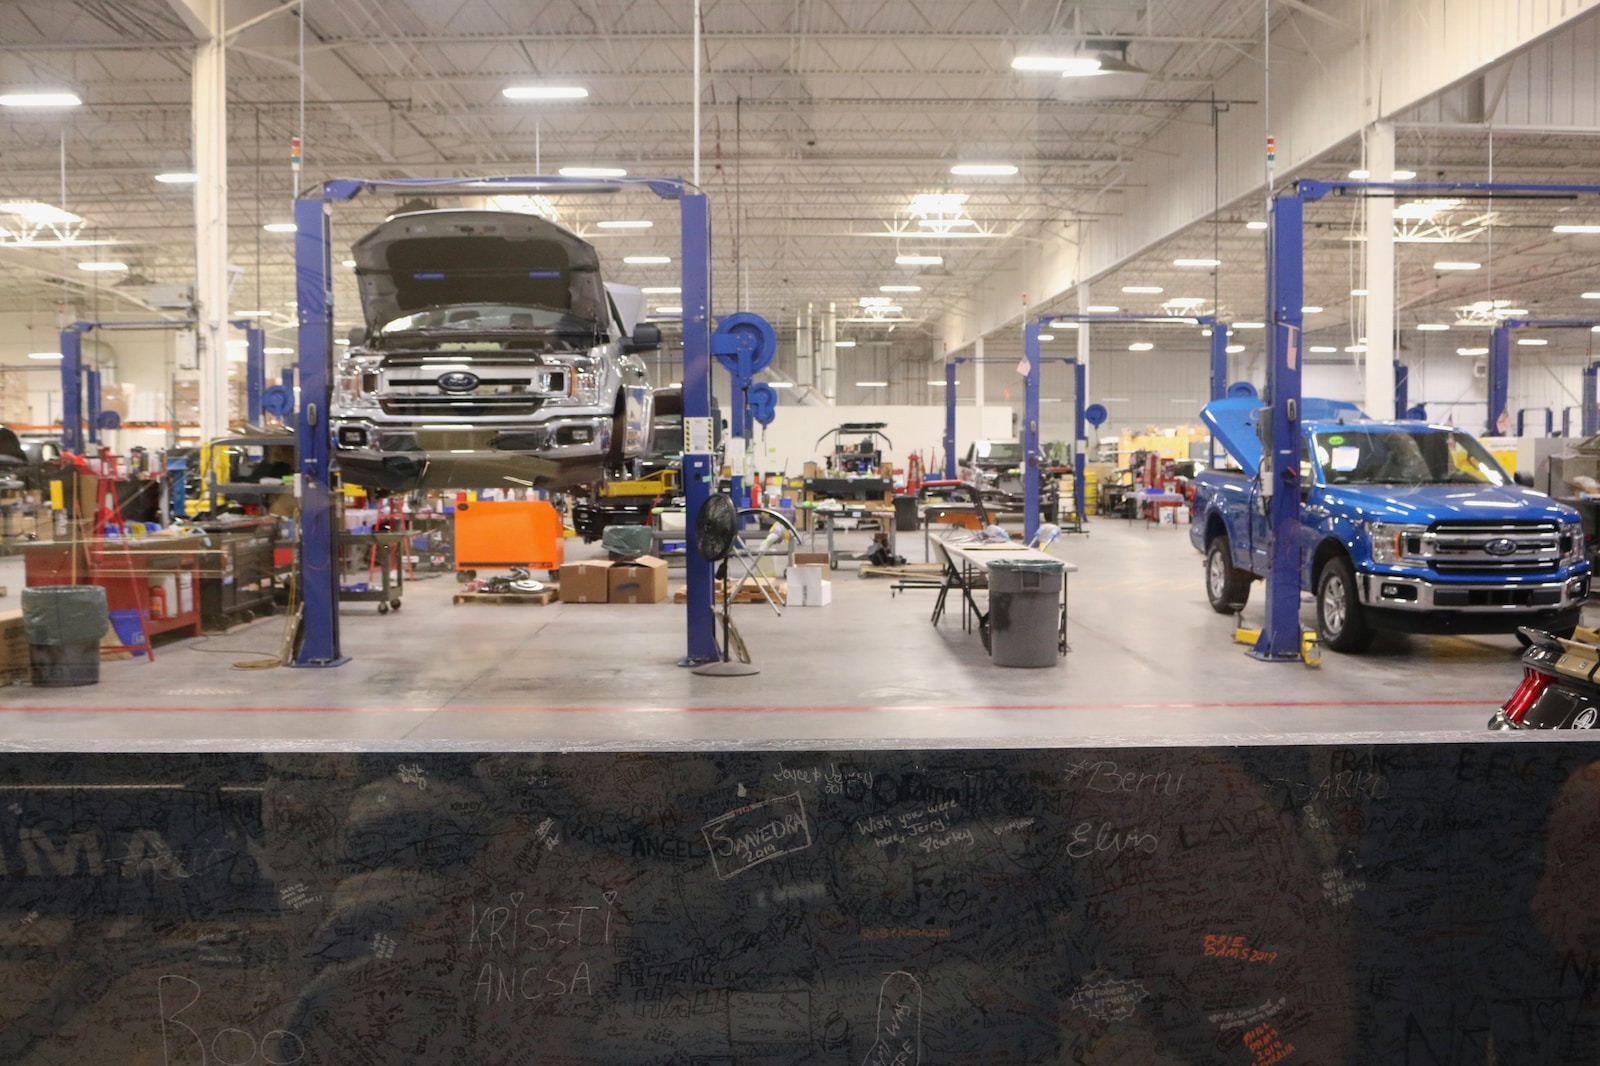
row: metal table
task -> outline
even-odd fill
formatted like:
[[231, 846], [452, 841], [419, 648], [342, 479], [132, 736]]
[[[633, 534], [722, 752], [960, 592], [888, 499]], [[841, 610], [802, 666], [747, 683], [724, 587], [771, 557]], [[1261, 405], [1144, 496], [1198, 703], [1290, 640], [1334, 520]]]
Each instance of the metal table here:
[[1078, 569], [1075, 565], [1041, 550], [1012, 544], [959, 544], [935, 540], [944, 558], [944, 580], [931, 617], [934, 625], [938, 624], [945, 609], [949, 592], [954, 589], [962, 595], [963, 631], [970, 631], [975, 620], [986, 651], [990, 649], [989, 612], [979, 605], [973, 594], [975, 590], [987, 588], [988, 568], [994, 562], [1000, 560], [1049, 560], [1063, 565], [1061, 597], [1058, 628], [1058, 651], [1063, 654], [1070, 650], [1066, 637], [1068, 575]]

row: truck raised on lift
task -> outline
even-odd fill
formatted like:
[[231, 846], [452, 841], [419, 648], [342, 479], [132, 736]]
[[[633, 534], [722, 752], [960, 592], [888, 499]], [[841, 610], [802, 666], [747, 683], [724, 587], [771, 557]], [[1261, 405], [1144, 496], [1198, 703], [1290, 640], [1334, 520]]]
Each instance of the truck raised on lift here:
[[[1570, 636], [1589, 591], [1590, 567], [1579, 513], [1541, 493], [1518, 485], [1474, 436], [1454, 427], [1411, 421], [1372, 421], [1351, 404], [1309, 399], [1302, 401], [1303, 448], [1298, 481], [1302, 500], [1298, 550], [1301, 590], [1314, 593], [1320, 641], [1338, 652], [1362, 652], [1378, 630], [1424, 633], [1515, 633], [1524, 625]], [[1256, 400], [1237, 398], [1207, 404], [1202, 416], [1242, 471], [1208, 470], [1195, 477], [1191, 540], [1205, 556], [1205, 585], [1209, 603], [1219, 613], [1235, 613], [1246, 604], [1252, 582], [1269, 572], [1270, 524], [1258, 477], [1264, 447], [1257, 421], [1270, 425], [1269, 411]]]
[[555, 223], [533, 215], [477, 210], [431, 210], [394, 215], [354, 244], [353, 253], [366, 321], [337, 365], [331, 419], [336, 461], [346, 482], [389, 490], [534, 486], [556, 490], [596, 483], [649, 450], [653, 392], [640, 353], [660, 346], [659, 326], [637, 322], [643, 302], [638, 290], [603, 284], [595, 248]]

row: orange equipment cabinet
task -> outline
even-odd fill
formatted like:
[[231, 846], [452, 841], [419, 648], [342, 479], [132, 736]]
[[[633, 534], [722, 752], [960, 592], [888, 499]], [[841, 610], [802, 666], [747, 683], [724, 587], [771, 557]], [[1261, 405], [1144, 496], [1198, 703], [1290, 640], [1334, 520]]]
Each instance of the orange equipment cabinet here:
[[564, 562], [564, 533], [562, 520], [552, 504], [546, 501], [495, 501], [458, 504], [455, 513], [455, 566], [458, 571], [523, 567], [529, 569], [558, 570]]

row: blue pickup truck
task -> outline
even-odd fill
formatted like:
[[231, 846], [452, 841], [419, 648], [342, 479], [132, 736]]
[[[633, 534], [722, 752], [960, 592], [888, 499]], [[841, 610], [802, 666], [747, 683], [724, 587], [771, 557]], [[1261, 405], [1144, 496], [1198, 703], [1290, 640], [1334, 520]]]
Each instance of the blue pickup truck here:
[[[1315, 595], [1320, 640], [1335, 651], [1359, 653], [1379, 630], [1431, 633], [1514, 633], [1522, 625], [1570, 636], [1588, 594], [1590, 569], [1579, 513], [1515, 482], [1475, 437], [1456, 428], [1409, 421], [1370, 421], [1352, 404], [1306, 399], [1302, 405], [1300, 586]], [[1220, 613], [1234, 613], [1245, 605], [1252, 581], [1268, 573], [1269, 522], [1258, 482], [1251, 474], [1209, 469], [1194, 480], [1191, 540], [1205, 556], [1205, 584], [1210, 605]], [[1209, 403], [1202, 416], [1232, 458], [1247, 472], [1259, 470], [1263, 448], [1255, 421], [1258, 411], [1270, 425], [1269, 411], [1255, 399], [1235, 398]]]

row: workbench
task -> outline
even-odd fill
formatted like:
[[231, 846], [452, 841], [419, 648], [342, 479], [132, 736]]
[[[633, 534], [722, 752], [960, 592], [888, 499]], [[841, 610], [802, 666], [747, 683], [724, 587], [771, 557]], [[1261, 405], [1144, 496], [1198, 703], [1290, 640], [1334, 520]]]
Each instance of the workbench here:
[[1063, 565], [1058, 631], [1058, 651], [1063, 654], [1070, 650], [1066, 637], [1068, 575], [1078, 569], [1075, 565], [1041, 550], [1014, 544], [953, 543], [936, 539], [937, 545], [944, 557], [944, 579], [932, 615], [933, 624], [938, 625], [946, 606], [949, 593], [955, 589], [962, 597], [963, 631], [970, 631], [975, 623], [987, 652], [990, 648], [990, 614], [975, 598], [974, 591], [988, 588], [988, 567], [995, 562], [1002, 560], [1047, 560]]
[[876, 526], [875, 532], [884, 534], [889, 555], [895, 556], [895, 511], [880, 504], [847, 504], [832, 508], [810, 508], [812, 519], [810, 531], [809, 546], [814, 548], [818, 532], [826, 532], [826, 545], [831, 567], [837, 568], [840, 561], [845, 558], [861, 561], [869, 558], [870, 552], [847, 555], [835, 547], [835, 530], [840, 519], [849, 519], [858, 523], [854, 528], [862, 528], [859, 523], [870, 522]]

